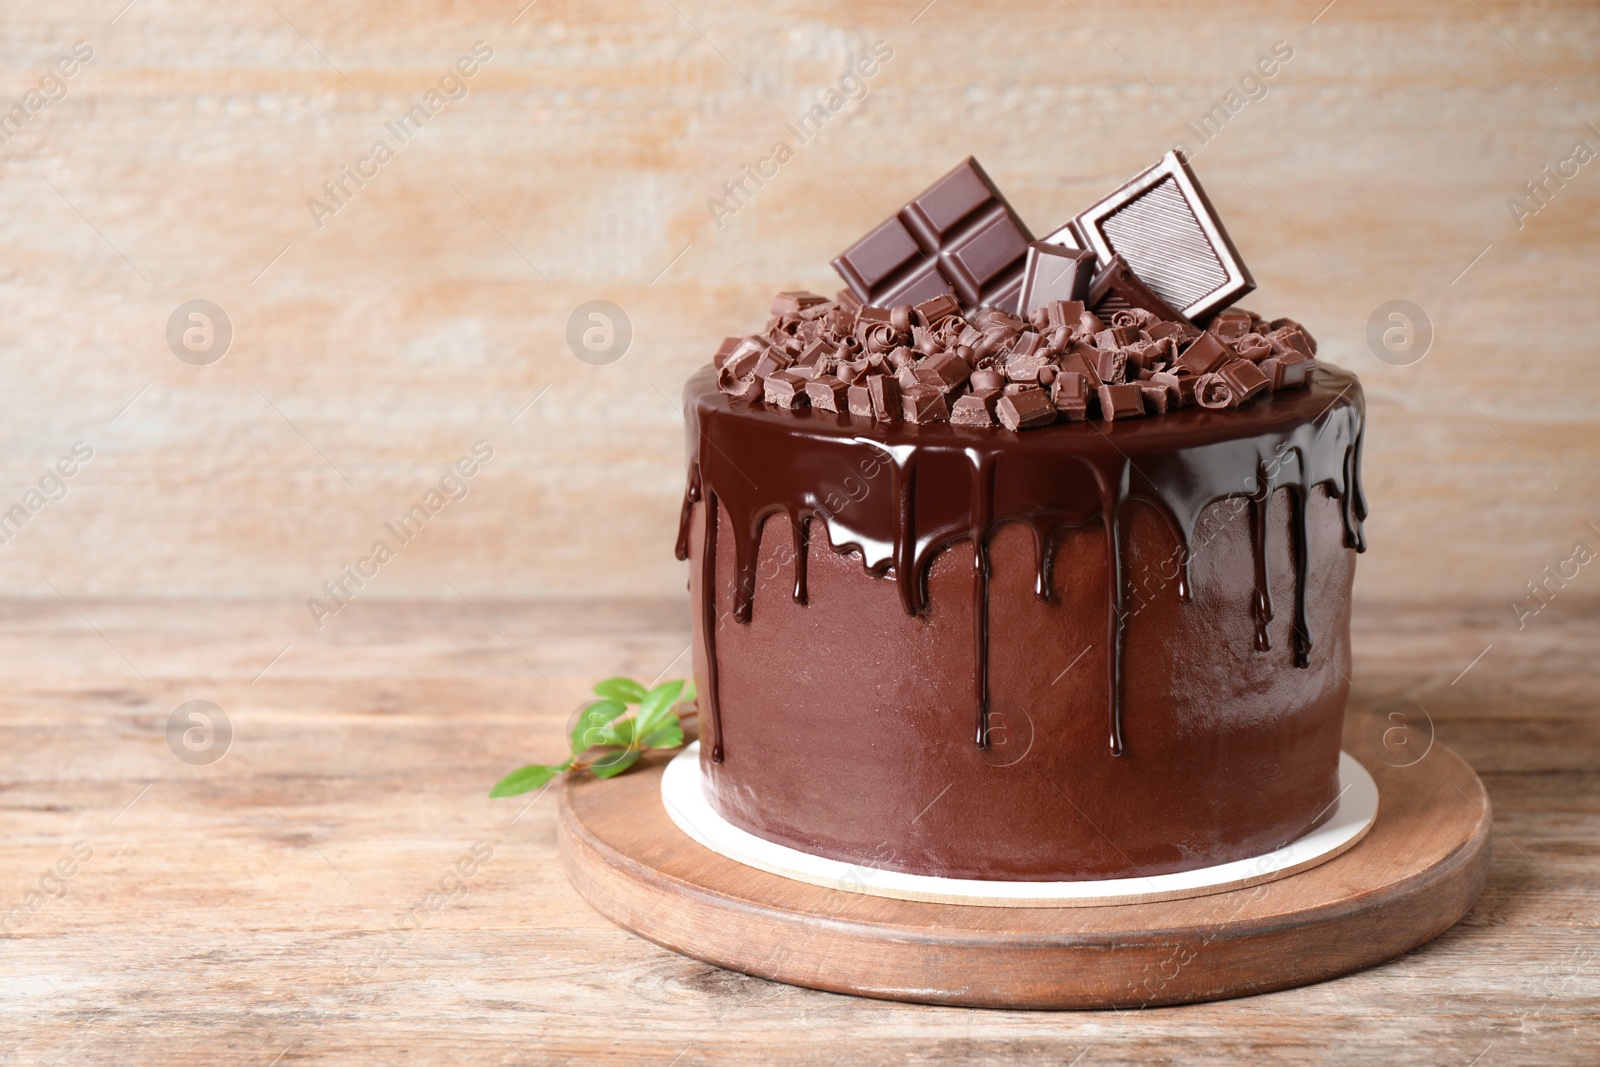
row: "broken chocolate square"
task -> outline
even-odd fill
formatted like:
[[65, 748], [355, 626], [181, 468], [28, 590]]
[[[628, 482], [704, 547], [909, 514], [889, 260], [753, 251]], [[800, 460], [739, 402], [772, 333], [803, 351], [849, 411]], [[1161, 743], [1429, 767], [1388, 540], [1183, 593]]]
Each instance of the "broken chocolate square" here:
[[813, 408], [831, 412], [840, 412], [847, 409], [848, 386], [837, 378], [830, 375], [824, 375], [812, 379], [805, 384], [804, 390]]
[[1177, 365], [1192, 374], [1201, 375], [1211, 373], [1227, 360], [1234, 358], [1234, 354], [1210, 332], [1202, 334], [1182, 351], [1177, 360]]
[[986, 427], [995, 425], [994, 413], [995, 397], [991, 395], [971, 393], [958, 398], [950, 410], [950, 422], [954, 425], [977, 427]]
[[1028, 246], [1022, 278], [1020, 313], [1026, 316], [1055, 301], [1081, 301], [1086, 295], [1094, 272], [1095, 258], [1092, 253], [1043, 242], [1034, 242]]
[[786, 409], [806, 406], [810, 400], [805, 392], [806, 379], [784, 369], [764, 378], [764, 400], [767, 404]]
[[1074, 234], [1106, 264], [1118, 254], [1153, 291], [1190, 320], [1202, 322], [1254, 289], [1256, 285], [1181, 152], [1175, 150], [1074, 219]]
[[1098, 394], [1102, 416], [1111, 421], [1142, 416], [1145, 412], [1143, 386], [1136, 384], [1106, 384], [1099, 387]]
[[1055, 406], [1046, 391], [1036, 388], [1025, 388], [1013, 393], [1009, 392], [1001, 397], [996, 404], [995, 413], [997, 420], [1008, 429], [1013, 431], [1047, 425], [1054, 422], [1057, 414]]
[[906, 421], [920, 424], [947, 420], [950, 415], [944, 393], [932, 387], [919, 384], [902, 391], [902, 412]]
[[971, 372], [970, 366], [957, 355], [949, 352], [924, 358], [916, 367], [914, 372], [918, 382], [947, 392], [952, 390], [966, 382]]
[[879, 421], [897, 421], [901, 416], [901, 401], [899, 384], [894, 378], [881, 374], [870, 376], [867, 380], [867, 385], [871, 399], [873, 417]]
[[1227, 384], [1233, 396], [1235, 405], [1241, 405], [1270, 388], [1271, 382], [1254, 363], [1243, 359], [1233, 359], [1223, 365], [1217, 372]]
[[1147, 285], [1120, 255], [1113, 255], [1092, 281], [1086, 302], [1102, 320], [1111, 316], [1117, 311], [1133, 308], [1143, 309], [1165, 320], [1175, 320], [1181, 317], [1180, 313]]

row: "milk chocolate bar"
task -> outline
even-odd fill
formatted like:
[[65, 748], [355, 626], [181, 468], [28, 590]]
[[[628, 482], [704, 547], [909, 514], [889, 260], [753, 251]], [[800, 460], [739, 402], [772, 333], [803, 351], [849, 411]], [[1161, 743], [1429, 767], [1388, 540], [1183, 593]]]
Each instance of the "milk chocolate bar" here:
[[832, 262], [835, 269], [865, 304], [885, 307], [900, 304], [918, 304], [945, 294], [954, 294], [968, 310], [987, 305], [1017, 311], [1025, 256], [1032, 236], [976, 160], [968, 158]]

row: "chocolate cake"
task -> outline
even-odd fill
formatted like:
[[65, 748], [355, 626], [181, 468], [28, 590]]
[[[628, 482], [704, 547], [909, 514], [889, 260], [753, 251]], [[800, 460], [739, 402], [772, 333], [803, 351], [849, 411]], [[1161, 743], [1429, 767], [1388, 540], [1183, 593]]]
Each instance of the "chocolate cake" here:
[[1337, 810], [1340, 732], [1348, 688], [1350, 592], [1366, 507], [1358, 484], [1364, 401], [1355, 376], [1319, 362], [1309, 330], [1231, 306], [1254, 285], [1183, 157], [1174, 153], [1041, 241], [1034, 240], [983, 170], [970, 158], [834, 262], [850, 287], [831, 300], [812, 293], [779, 293], [763, 333], [729, 339], [685, 388], [690, 463], [677, 554], [690, 562], [705, 790], [724, 818], [765, 839], [866, 867], [950, 877], [1022, 880], [1097, 879], [1171, 873], [1265, 854], [1309, 832]]

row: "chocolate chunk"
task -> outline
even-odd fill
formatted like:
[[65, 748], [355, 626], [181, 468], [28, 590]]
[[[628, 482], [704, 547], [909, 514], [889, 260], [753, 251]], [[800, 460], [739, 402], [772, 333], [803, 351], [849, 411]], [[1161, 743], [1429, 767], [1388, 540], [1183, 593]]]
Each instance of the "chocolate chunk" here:
[[901, 401], [899, 382], [891, 377], [882, 374], [869, 377], [867, 383], [871, 399], [873, 417], [879, 421], [896, 422], [901, 416]]
[[1269, 332], [1288, 328], [1292, 328], [1299, 331], [1309, 348], [1309, 355], [1314, 357], [1317, 353], [1317, 344], [1315, 339], [1304, 326], [1292, 319], [1284, 318], [1275, 319], [1270, 323]]
[[1147, 334], [1153, 339], [1159, 339], [1171, 338], [1181, 347], [1200, 335], [1200, 331], [1187, 322], [1175, 321], [1168, 321], [1155, 324], [1146, 328]]
[[1070, 330], [1076, 327], [1082, 318], [1085, 308], [1080, 299], [1053, 301], [1045, 305], [1049, 329], [1065, 329]]
[[803, 310], [828, 302], [826, 297], [807, 291], [791, 291], [777, 294], [771, 307], [771, 315], [776, 316], [798, 315]]
[[1061, 373], [1076, 372], [1082, 374], [1091, 387], [1099, 386], [1100, 382], [1097, 362], [1099, 353], [1094, 348], [1080, 343], [1075, 345], [1060, 357], [1058, 366]]
[[958, 387], [968, 380], [972, 368], [962, 359], [953, 353], [945, 353], [925, 358], [914, 368], [917, 382], [948, 392]]
[[1090, 405], [1090, 385], [1086, 379], [1075, 371], [1062, 371], [1050, 385], [1050, 402], [1056, 405], [1056, 413], [1068, 422], [1081, 422], [1088, 417], [1088, 409]]
[[871, 393], [867, 385], [863, 384], [853, 384], [848, 386], [847, 401], [850, 414], [870, 418], [874, 415]]
[[1074, 219], [1076, 236], [1105, 263], [1120, 255], [1153, 292], [1192, 321], [1203, 321], [1255, 289], [1253, 280], [1182, 154], [1175, 150]]
[[860, 297], [848, 287], [837, 292], [834, 299], [837, 304], [844, 308], [849, 309], [859, 308], [863, 303]]
[[1131, 327], [1111, 327], [1102, 331], [1095, 336], [1095, 343], [1098, 348], [1105, 350], [1126, 346], [1139, 338], [1139, 329]]
[[1161, 384], [1169, 390], [1169, 410], [1193, 404], [1195, 400], [1196, 377], [1188, 374], [1180, 375], [1168, 372], [1156, 372], [1150, 380], [1151, 384]]
[[1295, 353], [1288, 355], [1268, 357], [1256, 365], [1270, 380], [1273, 391], [1300, 387], [1306, 383], [1308, 370], [1315, 362]]
[[958, 398], [950, 409], [949, 421], [954, 425], [977, 427], [986, 427], [995, 425], [994, 413], [995, 401], [994, 395], [976, 394], [967, 394]]
[[731, 380], [747, 377], [755, 372], [765, 350], [759, 344], [747, 345], [741, 344], [730, 353], [720, 368], [720, 373], [726, 374]]
[[[720, 369], [731, 363], [736, 363], [744, 368], [739, 374], [748, 373], [754, 366], [756, 361], [769, 347], [761, 338], [752, 336], [737, 338], [728, 338], [723, 343], [723, 348], [719, 348], [718, 357], [713, 364]], [[731, 347], [727, 346], [729, 341], [735, 342]]]
[[1104, 384], [1099, 387], [1098, 394], [1101, 412], [1104, 418], [1111, 421], [1142, 416], [1145, 412], [1143, 393], [1143, 387], [1137, 384]]
[[1118, 310], [1134, 307], [1142, 308], [1166, 320], [1180, 319], [1180, 313], [1149, 287], [1119, 255], [1113, 255], [1092, 281], [1086, 302], [1102, 319]]
[[944, 393], [932, 387], [919, 384], [902, 391], [902, 405], [903, 417], [908, 421], [919, 424], [948, 420], [949, 412]]
[[804, 387], [804, 391], [812, 407], [818, 409], [831, 412], [840, 412], [848, 409], [848, 385], [832, 375], [823, 375], [808, 381]]
[[1177, 366], [1195, 375], [1209, 374], [1221, 366], [1223, 362], [1234, 357], [1233, 353], [1212, 334], [1203, 333], [1178, 355]]
[[724, 338], [713, 357], [713, 366], [719, 370], [723, 367], [731, 354], [746, 342], [746, 338], [735, 336]]
[[1087, 404], [1089, 381], [1083, 374], [1075, 371], [1058, 372], [1051, 384], [1051, 401], [1060, 409], [1072, 406], [1081, 407]]
[[1270, 388], [1271, 382], [1254, 363], [1243, 359], [1233, 359], [1223, 365], [1217, 373], [1227, 384], [1234, 397], [1235, 406], [1241, 405]]
[[1056, 409], [1048, 394], [1042, 389], [1033, 388], [1003, 395], [996, 404], [995, 415], [999, 422], [1008, 429], [1014, 431], [1048, 425], [1056, 420]]
[[1171, 341], [1140, 341], [1124, 347], [1130, 366], [1134, 366], [1142, 372], [1147, 372], [1162, 368], [1176, 360], [1175, 347]]
[[1206, 329], [1225, 341], [1232, 342], [1250, 332], [1253, 320], [1252, 313], [1239, 309], [1228, 309], [1218, 313]]
[[1165, 385], [1140, 383], [1139, 388], [1147, 411], [1152, 414], [1164, 414], [1168, 412], [1171, 402], [1170, 392]]
[[1293, 327], [1285, 327], [1274, 330], [1265, 336], [1271, 346], [1273, 354], [1283, 355], [1293, 352], [1309, 357], [1314, 355], [1310, 343], [1300, 330]]
[[765, 378], [781, 371], [787, 370], [792, 364], [792, 358], [780, 350], [770, 348], [762, 353], [751, 372], [758, 377]]
[[824, 341], [817, 341], [803, 350], [790, 370], [807, 378], [815, 378], [829, 372], [837, 361], [837, 354], [833, 346]]
[[1210, 373], [1199, 377], [1195, 385], [1195, 401], [1203, 407], [1210, 409], [1219, 409], [1229, 407], [1233, 402], [1233, 393], [1226, 381], [1218, 373]]
[[1020, 312], [1029, 315], [1053, 302], [1080, 301], [1086, 296], [1094, 272], [1095, 258], [1091, 252], [1069, 249], [1043, 242], [1034, 242], [1028, 246], [1021, 283]]
[[810, 400], [805, 392], [806, 379], [784, 369], [764, 378], [764, 402], [770, 405], [786, 409], [806, 406]]
[[832, 262], [836, 270], [862, 300], [877, 304], [920, 303], [953, 292], [967, 308], [990, 304], [1016, 310], [1026, 250], [1032, 237], [978, 163], [970, 157]]
[[1126, 374], [1127, 356], [1122, 349], [1102, 349], [1097, 354], [1095, 361], [1095, 371], [1100, 381], [1109, 384], [1118, 384], [1125, 381]]
[[951, 315], [959, 315], [961, 311], [960, 302], [952, 295], [945, 294], [923, 302], [916, 305], [915, 310], [922, 318], [925, 323], [932, 325]]

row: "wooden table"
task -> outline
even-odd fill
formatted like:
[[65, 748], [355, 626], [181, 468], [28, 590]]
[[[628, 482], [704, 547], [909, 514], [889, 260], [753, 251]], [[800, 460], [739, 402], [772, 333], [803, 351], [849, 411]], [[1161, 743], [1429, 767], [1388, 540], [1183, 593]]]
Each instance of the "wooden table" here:
[[[1543, 1064], [1600, 1060], [1600, 849], [1600, 731], [1592, 687], [1595, 605], [1559, 601], [1517, 633], [1502, 614], [1368, 604], [1358, 611], [1355, 708], [1424, 711], [1437, 735], [1477, 767], [1493, 799], [1496, 830], [1491, 882], [1470, 918], [1435, 942], [1388, 965], [1332, 983], [1233, 1002], [1140, 1011], [1054, 1014], [931, 1008], [826, 995], [719, 970], [640, 941], [592, 913], [565, 883], [555, 859], [552, 797], [489, 802], [487, 785], [516, 764], [557, 754], [560, 729], [590, 680], [608, 673], [681, 673], [688, 633], [683, 602], [357, 602], [316, 636], [282, 603], [93, 600], [0, 601], [0, 927], [0, 1063], [652, 1063], [1294, 1063]], [[165, 738], [172, 709], [195, 698], [219, 704], [235, 732], [226, 756], [206, 766], [180, 762]]]

